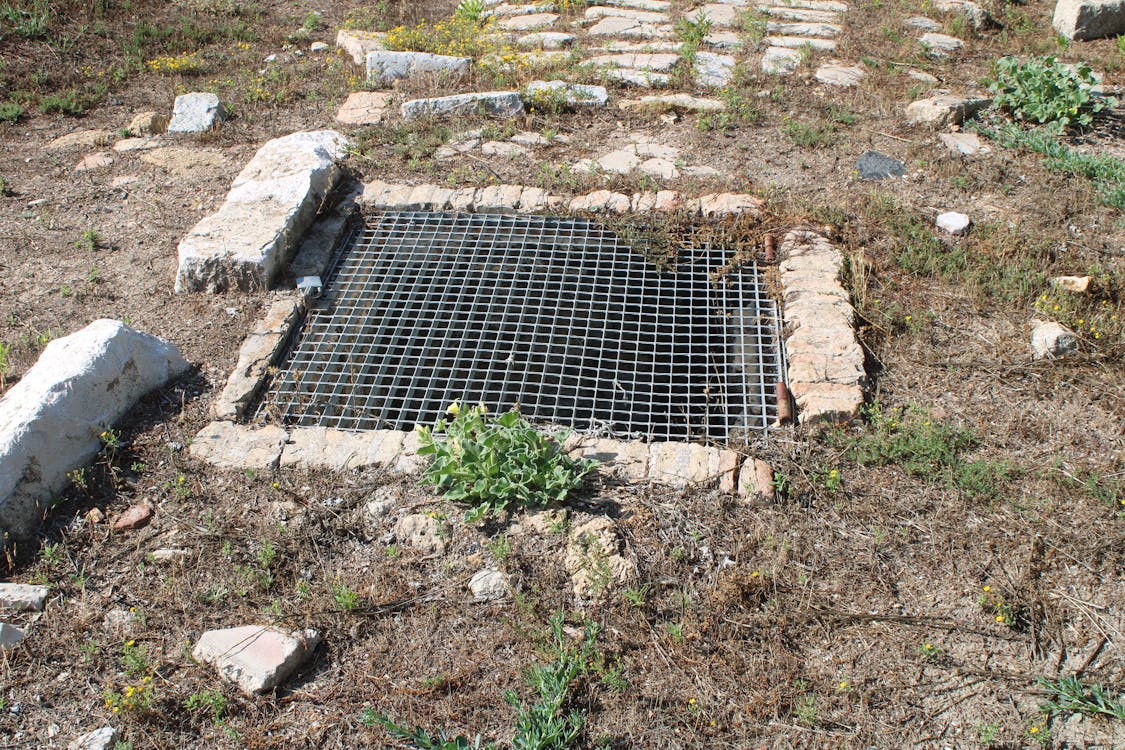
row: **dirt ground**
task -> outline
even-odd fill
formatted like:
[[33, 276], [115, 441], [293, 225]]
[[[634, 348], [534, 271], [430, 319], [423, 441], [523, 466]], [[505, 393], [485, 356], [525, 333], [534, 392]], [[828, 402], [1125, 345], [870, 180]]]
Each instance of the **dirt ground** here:
[[[188, 447], [270, 294], [178, 295], [173, 292], [177, 241], [218, 205], [237, 172], [267, 138], [332, 126], [339, 103], [361, 84], [348, 58], [307, 50], [346, 23], [412, 24], [446, 15], [452, 3], [198, 2], [0, 2], [0, 24], [51, 8], [43, 34], [0, 29], [0, 102], [18, 103], [23, 113], [0, 127], [0, 339], [7, 347], [2, 389], [18, 381], [48, 341], [102, 317], [117, 318], [176, 343], [195, 367], [182, 381], [145, 399], [118, 428], [121, 447], [104, 455], [47, 519], [40, 536], [9, 547], [5, 579], [51, 586], [46, 613], [9, 618], [30, 628], [27, 644], [0, 654], [0, 748], [64, 747], [78, 734], [107, 724], [118, 728], [120, 748], [406, 747], [370, 721], [371, 711], [408, 724], [508, 744], [516, 714], [504, 691], [529, 698], [522, 670], [550, 658], [548, 618], [562, 611], [570, 633], [597, 624], [596, 656], [571, 689], [569, 705], [587, 713], [581, 748], [1125, 748], [1125, 720], [1042, 713], [1048, 693], [1037, 680], [1071, 676], [1125, 694], [1125, 327], [1119, 319], [1125, 283], [1125, 223], [1084, 178], [1048, 171], [1037, 155], [1002, 148], [972, 159], [953, 155], [925, 128], [906, 125], [903, 109], [919, 92], [894, 61], [909, 61], [957, 90], [972, 89], [1000, 54], [1057, 53], [1063, 61], [1092, 60], [1111, 91], [1120, 85], [1125, 53], [1113, 39], [1060, 48], [1044, 0], [989, 8], [1005, 26], [972, 33], [920, 0], [856, 2], [836, 55], [869, 70], [858, 88], [825, 93], [806, 67], [788, 79], [747, 70], [730, 94], [746, 117], [712, 130], [695, 115], [603, 110], [589, 116], [537, 111], [513, 124], [472, 120], [411, 126], [396, 122], [349, 132], [359, 145], [351, 164], [361, 177], [462, 186], [512, 181], [570, 194], [599, 189], [748, 190], [769, 200], [761, 234], [803, 225], [821, 228], [843, 249], [872, 384], [863, 423], [814, 435], [788, 426], [745, 450], [772, 463], [779, 486], [775, 501], [747, 502], [702, 489], [680, 493], [595, 478], [567, 509], [569, 520], [544, 529], [523, 513], [492, 524], [465, 526], [459, 508], [411, 480], [373, 474], [223, 473], [188, 458]], [[141, 110], [169, 111], [176, 92], [216, 89], [235, 115], [215, 133], [183, 140], [192, 151], [219, 154], [215, 163], [174, 172], [122, 151], [103, 170], [74, 171], [89, 149], [46, 150], [47, 143], [70, 132], [104, 129], [116, 135]], [[275, 693], [248, 699], [189, 656], [202, 631], [252, 622], [317, 628], [325, 640], [301, 670]], [[589, 514], [611, 515], [637, 568], [634, 582], [586, 601], [575, 597], [563, 565], [567, 527]], [[579, 175], [560, 168], [640, 131], [724, 173], [705, 180]], [[502, 138], [523, 129], [569, 136], [527, 161], [432, 158], [440, 143], [479, 126]], [[1034, 318], [1056, 318], [1079, 332], [1079, 351], [1065, 360], [1032, 362], [1027, 341]], [[956, 60], [920, 56], [904, 19], [927, 12], [967, 40]], [[395, 519], [407, 511], [428, 512], [446, 528], [446, 553], [427, 556], [394, 538]], [[910, 176], [892, 184], [859, 181], [854, 161], [869, 148], [899, 157]], [[466, 581], [487, 565], [507, 572], [516, 595], [502, 603], [475, 604]], [[150, 526], [126, 534], [86, 518], [95, 507], [111, 519], [146, 498], [158, 509]], [[207, 62], [200, 73], [167, 75], [147, 69], [144, 60], [195, 51]], [[967, 238], [942, 240], [930, 230], [939, 210], [964, 210], [975, 222]], [[151, 701], [115, 712], [106, 697], [146, 678]], [[1094, 275], [1094, 292], [1081, 298], [1052, 289], [1049, 276]], [[1098, 152], [1121, 146], [1111, 121], [1103, 121], [1078, 145]], [[50, 98], [70, 91], [92, 103], [73, 115], [51, 111]], [[397, 499], [389, 516], [371, 518], [364, 506], [386, 496]], [[159, 549], [187, 550], [182, 561], [158, 562]]]

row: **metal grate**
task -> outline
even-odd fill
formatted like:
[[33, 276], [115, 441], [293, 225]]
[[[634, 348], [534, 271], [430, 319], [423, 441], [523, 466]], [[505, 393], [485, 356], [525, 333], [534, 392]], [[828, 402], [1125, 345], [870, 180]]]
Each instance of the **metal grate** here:
[[743, 265], [716, 284], [710, 275], [729, 261], [719, 247], [682, 248], [674, 271], [660, 271], [607, 227], [580, 218], [387, 211], [369, 218], [343, 246], [320, 300], [313, 306], [258, 411], [291, 424], [357, 430], [384, 428], [406, 429], [436, 421], [455, 398], [503, 411], [517, 404], [527, 418], [617, 437], [726, 440], [764, 429], [775, 419], [774, 386], [782, 370], [776, 332], [777, 308], [763, 288], [754, 265]]

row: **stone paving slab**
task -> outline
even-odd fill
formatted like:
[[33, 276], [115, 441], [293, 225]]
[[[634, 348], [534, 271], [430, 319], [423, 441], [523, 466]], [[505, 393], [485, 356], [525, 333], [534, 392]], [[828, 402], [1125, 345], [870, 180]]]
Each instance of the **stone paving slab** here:
[[802, 425], [820, 425], [850, 421], [858, 417], [866, 381], [863, 351], [856, 338], [853, 326], [853, 313], [847, 292], [838, 280], [843, 258], [827, 239], [813, 232], [793, 231], [786, 235], [781, 246], [782, 260], [778, 266], [782, 289], [788, 383], [798, 407], [798, 419]]
[[252, 332], [244, 340], [240, 348], [238, 359], [223, 391], [213, 403], [212, 412], [214, 418], [221, 420], [233, 420], [241, 417], [262, 386], [268, 370], [280, 357], [286, 340], [303, 312], [304, 304], [295, 298], [286, 298], [274, 302]]

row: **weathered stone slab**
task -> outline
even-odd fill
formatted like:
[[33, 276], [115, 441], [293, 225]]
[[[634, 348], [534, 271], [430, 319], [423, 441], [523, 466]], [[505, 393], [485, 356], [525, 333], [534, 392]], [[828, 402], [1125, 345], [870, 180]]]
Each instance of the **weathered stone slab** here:
[[822, 23], [795, 23], [769, 22], [766, 29], [769, 34], [774, 35], [804, 37], [833, 37], [838, 35], [843, 29], [838, 25]]
[[358, 209], [358, 202], [365, 188], [357, 182], [341, 195], [335, 205], [322, 207], [321, 213], [306, 233], [290, 267], [293, 276], [297, 278], [304, 276], [325, 276], [332, 259], [337, 242], [344, 232], [350, 219]]
[[701, 51], [696, 53], [694, 74], [695, 80], [699, 85], [711, 87], [723, 87], [729, 85], [732, 80], [736, 61], [734, 57], [730, 56]]
[[591, 36], [604, 36], [627, 37], [646, 39], [664, 39], [673, 37], [675, 34], [672, 25], [656, 25], [618, 16], [606, 16], [588, 29], [587, 33]]
[[981, 142], [980, 137], [975, 133], [959, 132], [957, 133], [943, 133], [939, 135], [940, 142], [955, 153], [966, 156], [991, 153], [991, 147]]
[[487, 569], [479, 571], [472, 576], [469, 583], [469, 588], [477, 602], [497, 601], [509, 598], [511, 594], [511, 588], [508, 575], [498, 570]]
[[132, 119], [128, 127], [129, 134], [133, 136], [149, 136], [158, 135], [164, 133], [167, 129], [169, 120], [166, 116], [156, 112], [150, 111], [137, 113]]
[[606, 190], [599, 190], [584, 196], [579, 196], [572, 199], [569, 206], [570, 210], [575, 212], [586, 211], [596, 213], [602, 212], [625, 213], [630, 210], [631, 204], [629, 196]]
[[704, 217], [718, 217], [743, 214], [759, 215], [765, 206], [765, 201], [752, 195], [732, 193], [721, 193], [701, 196], [698, 201], [699, 211]]
[[815, 79], [825, 84], [843, 87], [853, 87], [859, 84], [864, 75], [864, 71], [858, 67], [835, 64], [827, 64], [819, 67], [815, 73]]
[[698, 444], [674, 442], [654, 442], [649, 445], [649, 463], [648, 476], [650, 481], [675, 487], [685, 487], [698, 484], [717, 484], [725, 476], [735, 471], [737, 464], [737, 455], [730, 451]]
[[390, 51], [371, 51], [366, 58], [367, 81], [375, 85], [388, 85], [398, 80], [415, 78], [420, 76], [437, 74], [460, 75], [467, 72], [471, 63], [471, 58], [442, 55], [420, 52]]
[[335, 44], [351, 56], [355, 64], [361, 66], [366, 64], [367, 55], [372, 52], [385, 50], [385, 33], [351, 30], [339, 30]]
[[260, 389], [268, 370], [281, 356], [285, 342], [303, 311], [303, 304], [294, 299], [284, 299], [273, 302], [264, 317], [244, 340], [239, 351], [239, 357], [223, 391], [213, 404], [212, 415], [216, 420], [232, 420], [240, 418]]
[[49, 591], [48, 586], [14, 583], [0, 583], [0, 612], [43, 611]]
[[774, 46], [768, 47], [761, 60], [761, 68], [765, 73], [773, 75], [786, 75], [792, 73], [800, 64], [802, 57], [800, 51], [783, 46], [778, 46], [776, 39], [770, 39], [766, 41]]
[[1031, 339], [1031, 346], [1033, 354], [1033, 359], [1056, 358], [1062, 357], [1073, 352], [1077, 349], [1077, 338], [1073, 331], [1054, 321], [1035, 321]]
[[550, 26], [558, 20], [559, 16], [553, 13], [538, 13], [534, 14], [519, 15], [504, 19], [497, 22], [497, 27], [506, 31], [530, 31], [545, 28]]
[[636, 574], [636, 564], [622, 554], [624, 545], [612, 520], [604, 516], [599, 516], [575, 525], [569, 534], [564, 564], [571, 577], [574, 593], [581, 597], [595, 597], [604, 593], [613, 586], [623, 584], [633, 579]]
[[384, 443], [394, 447], [396, 456], [402, 445], [401, 433], [397, 441], [389, 434], [393, 431], [383, 430], [352, 432], [319, 427], [302, 427], [290, 429], [288, 442], [283, 448], [279, 465], [283, 468], [295, 468], [308, 471], [325, 470], [338, 472], [375, 466], [387, 466], [392, 463], [384, 450]]
[[264, 693], [278, 686], [308, 657], [320, 642], [320, 636], [315, 630], [289, 631], [270, 626], [251, 625], [240, 627], [207, 631], [202, 635], [191, 654], [196, 661], [213, 665], [223, 678], [235, 684], [246, 694]]
[[1125, 0], [1058, 0], [1053, 16], [1052, 24], [1057, 31], [1069, 39], [1078, 40], [1089, 40], [1125, 34]]
[[449, 117], [479, 114], [498, 117], [513, 117], [523, 113], [524, 109], [519, 92], [481, 92], [426, 99], [411, 100], [404, 103], [401, 108], [402, 118], [408, 121], [428, 117]]
[[866, 180], [878, 181], [894, 177], [903, 177], [906, 173], [905, 164], [894, 158], [875, 151], [866, 151], [858, 158], [856, 164], [856, 169], [861, 179]]
[[[813, 10], [826, 11], [837, 13], [843, 13], [849, 11], [849, 6], [842, 2], [838, 2], [835, 0], [788, 0], [783, 4], [788, 8], [800, 8]], [[757, 9], [764, 12], [775, 5], [767, 4], [756, 4]], [[732, 4], [740, 5], [736, 2]]]
[[642, 88], [656, 88], [669, 86], [671, 82], [671, 75], [663, 73], [657, 73], [646, 70], [639, 70], [620, 68], [610, 68], [602, 71], [601, 75], [603, 79], [609, 80], [624, 84], [636, 86]]
[[593, 56], [587, 60], [588, 64], [600, 67], [623, 68], [656, 72], [670, 72], [681, 59], [679, 55], [658, 53], [624, 53], [620, 54]]
[[740, 25], [742, 10], [730, 4], [711, 3], [692, 8], [684, 13], [684, 17], [692, 21], [699, 19], [701, 15], [709, 20], [715, 27], [722, 28]]
[[473, 210], [481, 212], [514, 213], [519, 207], [523, 192], [523, 187], [518, 185], [493, 185], [481, 189]]
[[567, 452], [574, 458], [587, 458], [599, 461], [599, 471], [618, 475], [627, 482], [636, 483], [643, 482], [647, 478], [649, 457], [649, 445], [640, 441], [620, 441], [608, 439], [595, 439], [590, 441], [582, 441]]
[[84, 130], [64, 135], [52, 140], [43, 149], [51, 152], [69, 150], [88, 150], [105, 146], [113, 140], [114, 135], [110, 130]]
[[912, 102], [906, 107], [906, 114], [909, 122], [913, 124], [923, 124], [938, 128], [961, 124], [964, 120], [974, 115], [989, 105], [991, 100], [987, 98], [961, 97], [943, 93]]
[[672, 4], [666, 0], [603, 0], [602, 5], [611, 6], [656, 12], [665, 12], [669, 10]]
[[223, 205], [218, 211], [199, 222], [179, 244], [179, 268], [176, 281], [176, 292], [195, 291], [221, 292], [230, 289], [268, 288], [296, 250], [300, 237], [312, 222], [321, 203], [334, 186], [340, 174], [339, 162], [346, 154], [349, 141], [335, 130], [297, 133], [272, 140], [265, 144], [235, 179]]
[[256, 428], [227, 421], [216, 421], [207, 425], [195, 436], [189, 449], [192, 456], [222, 469], [243, 470], [247, 469], [266, 470], [278, 467], [283, 447], [288, 437], [287, 432], [280, 427], [272, 425]]
[[772, 17], [804, 22], [823, 23], [832, 23], [838, 20], [838, 12], [794, 7], [773, 6], [765, 8], [762, 12]]
[[20, 627], [6, 623], [0, 621], [0, 650], [11, 648], [17, 645], [26, 638], [26, 631]]
[[782, 243], [781, 252], [783, 259], [779, 265], [783, 295], [789, 389], [796, 399], [800, 424], [809, 425], [849, 421], [857, 417], [863, 401], [864, 355], [852, 329], [853, 314], [847, 293], [838, 278], [843, 258], [827, 239], [815, 233], [794, 231], [787, 234]]
[[944, 34], [936, 33], [926, 33], [919, 39], [922, 45], [931, 57], [944, 57], [954, 53], [963, 48], [964, 44], [961, 40]]
[[532, 102], [541, 101], [560, 101], [569, 107], [602, 107], [606, 106], [609, 96], [605, 87], [585, 84], [574, 84], [559, 80], [550, 81], [533, 81], [527, 85], [527, 95]]
[[388, 93], [376, 92], [356, 92], [351, 94], [340, 108], [336, 115], [336, 121], [344, 124], [355, 125], [373, 125], [381, 123], [387, 115], [392, 95]]
[[109, 750], [114, 747], [118, 734], [116, 728], [110, 726], [106, 726], [81, 735], [67, 745], [67, 750]]
[[202, 92], [195, 92], [177, 96], [174, 103], [173, 114], [167, 128], [167, 133], [201, 133], [212, 129], [217, 123], [226, 118], [227, 114], [216, 94]]
[[90, 462], [102, 448], [101, 434], [125, 414], [139, 398], [182, 374], [190, 367], [173, 345], [153, 336], [139, 332], [116, 320], [98, 320], [77, 332], [49, 343], [34, 366], [0, 398], [0, 542], [6, 535], [25, 537], [34, 531], [51, 497], [67, 486], [67, 473]]
[[518, 46], [527, 49], [557, 50], [569, 47], [574, 41], [576, 37], [572, 34], [557, 32], [534, 32], [520, 37], [516, 42]]
[[586, 8], [585, 15], [586, 19], [600, 19], [608, 17], [622, 18], [641, 23], [660, 24], [669, 22], [668, 16], [662, 12], [653, 12], [621, 7], [607, 6], [595, 6]]
[[[766, 44], [770, 45], [767, 51], [767, 56], [771, 50], [779, 50], [773, 53], [775, 57], [795, 60], [790, 71], [795, 68], [800, 59], [799, 51], [805, 48], [820, 51], [834, 51], [838, 45], [833, 39], [824, 39], [813, 37], [789, 36], [775, 36], [765, 38]], [[762, 63], [765, 70], [766, 61], [764, 56]], [[787, 50], [786, 54], [782, 55], [781, 50]]]
[[963, 16], [975, 30], [979, 31], [989, 26], [997, 25], [995, 21], [990, 14], [979, 5], [971, 0], [935, 0], [934, 7], [937, 11], [944, 12], [957, 13]]

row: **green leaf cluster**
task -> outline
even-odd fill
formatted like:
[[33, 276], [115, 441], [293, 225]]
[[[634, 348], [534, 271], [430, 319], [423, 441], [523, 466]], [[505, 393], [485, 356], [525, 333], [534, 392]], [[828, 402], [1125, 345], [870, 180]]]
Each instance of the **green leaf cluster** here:
[[422, 480], [442, 491], [447, 499], [468, 504], [464, 519], [470, 524], [515, 506], [543, 506], [550, 502], [563, 502], [570, 492], [580, 487], [583, 479], [598, 463], [592, 460], [571, 458], [559, 450], [560, 436], [548, 436], [535, 429], [515, 409], [492, 419], [482, 405], [462, 409], [455, 404], [451, 409], [452, 419], [440, 419], [432, 429], [417, 427], [421, 446], [417, 454], [433, 456], [433, 460], [426, 470]]
[[1016, 118], [1052, 126], [1059, 131], [1074, 127], [1085, 128], [1092, 123], [1094, 114], [1117, 105], [1115, 98], [1096, 96], [1091, 89], [1095, 82], [1090, 66], [1085, 63], [1073, 66], [1057, 62], [1054, 57], [1033, 57], [1022, 63], [1015, 57], [1007, 56], [994, 62], [994, 78], [987, 81], [995, 106], [1010, 111]]

